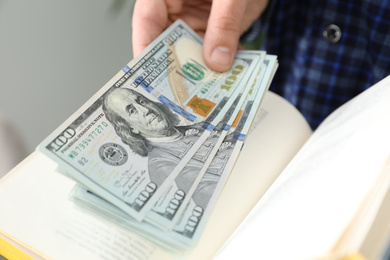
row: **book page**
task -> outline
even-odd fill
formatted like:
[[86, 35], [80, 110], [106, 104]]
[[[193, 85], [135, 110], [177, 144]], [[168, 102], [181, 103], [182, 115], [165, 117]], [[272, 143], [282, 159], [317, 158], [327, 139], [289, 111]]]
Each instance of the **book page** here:
[[[382, 185], [377, 185], [381, 192], [375, 194], [377, 198], [373, 202], [374, 206], [378, 207], [378, 202], [381, 203], [376, 211], [374, 211], [370, 208], [373, 205], [367, 205], [367, 208], [363, 208], [360, 210], [366, 213], [372, 211], [375, 215], [374, 219], [368, 219], [370, 226], [367, 233], [363, 239], [359, 251], [367, 259], [390, 259], [389, 255], [388, 257], [384, 256], [384, 253], [388, 250], [390, 234], [390, 191], [389, 187], [390, 185], [389, 181], [390, 177], [390, 161], [388, 161], [388, 165], [384, 172], [385, 176], [384, 181], [381, 177]], [[354, 228], [359, 229], [359, 226], [355, 226]], [[381, 194], [384, 199], [381, 199]], [[384, 190], [385, 194], [382, 193]], [[372, 201], [368, 201], [369, 203]]]
[[[263, 259], [317, 259], [328, 256], [333, 253], [355, 253], [334, 251], [346, 229], [355, 218], [362, 204], [373, 190], [385, 167], [390, 154], [390, 121], [388, 116], [390, 111], [390, 76], [349, 102], [328, 117], [312, 136], [259, 202], [241, 226], [219, 254], [220, 260], [227, 256], [232, 257]], [[344, 249], [351, 251], [358, 249], [362, 238], [354, 237]]]
[[55, 171], [57, 165], [47, 157], [39, 152], [35, 152], [0, 182], [0, 209], [2, 213], [0, 217], [0, 232], [7, 236], [15, 238], [45, 259], [142, 259], [163, 259], [169, 256], [152, 243], [135, 234], [126, 231], [107, 221], [100, 219], [86, 211], [76, 208], [75, 204], [68, 199], [69, 194], [76, 183]]
[[[69, 200], [69, 194], [76, 183], [55, 171], [57, 165], [43, 154], [36, 151], [0, 181], [0, 234], [14, 240], [45, 258], [55, 259], [174, 259], [178, 257], [167, 252], [142, 237], [120, 227], [115, 224], [79, 207]], [[244, 218], [311, 134], [309, 126], [297, 110], [279, 96], [269, 92], [266, 96], [240, 156], [199, 243], [193, 251], [178, 258], [187, 257], [191, 259], [207, 259], [211, 258]]]

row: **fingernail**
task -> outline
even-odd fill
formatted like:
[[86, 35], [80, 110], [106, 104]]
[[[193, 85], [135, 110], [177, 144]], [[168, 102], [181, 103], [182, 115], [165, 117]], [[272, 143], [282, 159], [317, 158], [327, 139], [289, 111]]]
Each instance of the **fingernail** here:
[[231, 59], [231, 52], [229, 48], [225, 47], [219, 47], [215, 48], [211, 55], [211, 59], [215, 62], [220, 64], [225, 65], [229, 64]]

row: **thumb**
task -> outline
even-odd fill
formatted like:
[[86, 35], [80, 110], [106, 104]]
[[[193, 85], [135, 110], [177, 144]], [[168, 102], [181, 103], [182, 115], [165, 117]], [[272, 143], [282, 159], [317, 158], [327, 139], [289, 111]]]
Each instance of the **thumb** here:
[[203, 54], [206, 64], [212, 69], [218, 71], [227, 71], [232, 65], [237, 48], [240, 35], [243, 17], [247, 6], [247, 0], [243, 0], [239, 1], [235, 0], [215, 0], [212, 4], [211, 14], [208, 23], [203, 46]]

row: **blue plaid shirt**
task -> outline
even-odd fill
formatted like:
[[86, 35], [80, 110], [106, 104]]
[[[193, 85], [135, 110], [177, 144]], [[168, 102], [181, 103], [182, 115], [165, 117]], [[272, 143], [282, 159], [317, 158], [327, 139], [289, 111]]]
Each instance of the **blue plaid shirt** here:
[[[300, 110], [314, 130], [332, 111], [341, 105], [380, 80], [390, 74], [390, 0], [383, 1], [377, 0], [331, 0], [327, 1], [303, 0], [275, 0], [269, 4], [271, 8], [266, 24], [266, 39], [263, 47], [268, 53], [277, 55], [280, 65], [270, 89], [284, 97]], [[259, 19], [245, 35], [246, 41], [251, 41], [258, 37], [262, 27], [261, 21]]]

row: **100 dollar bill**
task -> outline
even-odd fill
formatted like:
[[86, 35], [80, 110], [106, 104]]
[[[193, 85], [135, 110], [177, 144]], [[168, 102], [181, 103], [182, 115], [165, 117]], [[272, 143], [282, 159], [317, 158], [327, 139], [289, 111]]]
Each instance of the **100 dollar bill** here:
[[[212, 72], [206, 68], [201, 57], [200, 38], [187, 26], [179, 20], [169, 28], [113, 78], [73, 115], [39, 145], [38, 149], [59, 163], [66, 173], [95, 193], [104, 198], [138, 220], [142, 220], [146, 214], [200, 146], [214, 128], [229, 107], [219, 104], [224, 100], [234, 99], [239, 92], [240, 82], [251, 74], [259, 57], [248, 54], [237, 56], [231, 70], [225, 73]], [[165, 156], [167, 164], [163, 165], [158, 164], [159, 159]], [[191, 50], [193, 57], [184, 56]]]

